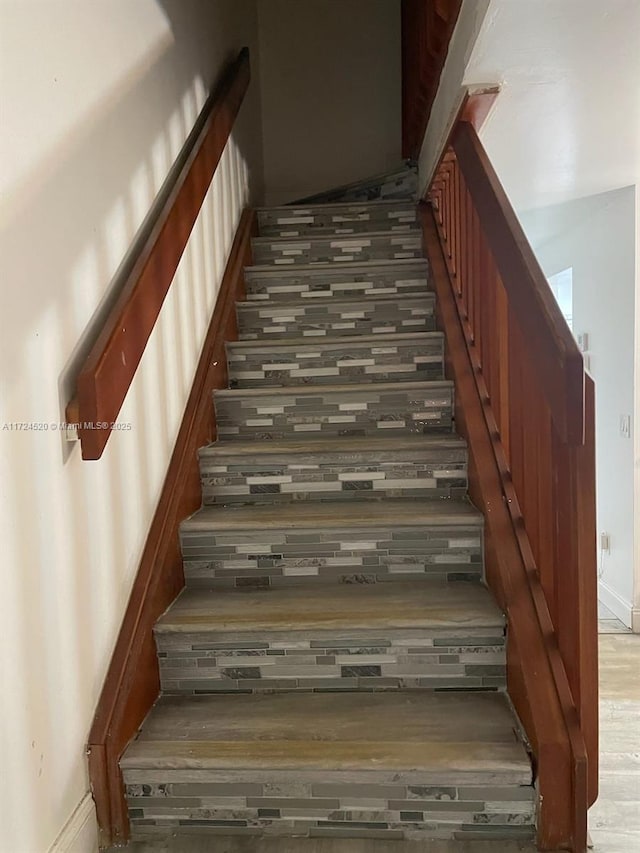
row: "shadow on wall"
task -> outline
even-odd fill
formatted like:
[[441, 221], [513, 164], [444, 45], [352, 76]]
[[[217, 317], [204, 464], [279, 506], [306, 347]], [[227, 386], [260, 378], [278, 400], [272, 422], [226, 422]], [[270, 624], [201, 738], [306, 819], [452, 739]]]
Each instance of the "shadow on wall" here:
[[[100, 463], [82, 463], [78, 446], [68, 447], [56, 430], [3, 432], [1, 520], [7, 578], [0, 607], [7, 648], [7, 723], [15, 734], [8, 745], [8, 763], [0, 785], [8, 819], [0, 846], [11, 851], [45, 849], [87, 790], [84, 748], [87, 732], [167, 465], [201, 345], [246, 192], [246, 162], [256, 163], [255, 94], [245, 104], [219, 167], [122, 414], [133, 430], [113, 437]], [[3, 286], [0, 292], [2, 422], [61, 424], [78, 368], [103, 317], [116, 296], [122, 260], [199, 112], [213, 77], [247, 40], [239, 29], [243, 16], [239, 0], [162, 0], [161, 7], [172, 27], [114, 87], [104, 93], [99, 68], [73, 68], [98, 94], [82, 123], [44, 152], [24, 182], [14, 187], [0, 241]], [[105, 39], [112, 38], [128, 13], [106, 11]], [[43, 68], [41, 86], [49, 85], [49, 68]]]

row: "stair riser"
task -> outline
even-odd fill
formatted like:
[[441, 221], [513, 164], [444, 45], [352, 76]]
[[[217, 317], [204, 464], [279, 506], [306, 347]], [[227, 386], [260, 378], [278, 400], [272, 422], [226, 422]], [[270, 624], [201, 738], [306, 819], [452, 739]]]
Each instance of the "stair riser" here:
[[350, 265], [339, 270], [328, 270], [315, 269], [302, 271], [277, 269], [270, 271], [245, 270], [245, 280], [248, 302], [267, 301], [273, 302], [286, 301], [324, 299], [335, 297], [353, 297], [359, 300], [363, 297], [403, 295], [424, 291], [427, 285], [427, 266], [423, 260], [406, 265], [383, 265], [368, 268], [364, 265]]
[[365, 391], [330, 392], [325, 395], [296, 394], [253, 397], [238, 395], [214, 396], [218, 436], [224, 440], [273, 439], [336, 436], [363, 436], [378, 437], [389, 434], [421, 434], [427, 432], [450, 433], [452, 428], [453, 389], [449, 387], [403, 390], [400, 384], [392, 390], [376, 391], [375, 387]]
[[[181, 537], [186, 586], [205, 588], [227, 587], [250, 588], [288, 586], [321, 582], [346, 583], [368, 583], [397, 580], [480, 580], [482, 573], [482, 531], [479, 526], [451, 524], [426, 528], [371, 529], [272, 530], [219, 533], [182, 530]], [[286, 525], [286, 508], [282, 520]]]
[[506, 665], [503, 629], [482, 629], [427, 633], [423, 630], [386, 631], [383, 636], [364, 636], [362, 632], [269, 633], [232, 635], [200, 633], [160, 633], [156, 635], [162, 688], [165, 693], [183, 694], [279, 691], [383, 690], [405, 688], [494, 690], [506, 687]]
[[440, 839], [497, 841], [509, 839], [529, 840], [534, 837], [534, 788], [528, 785], [492, 785], [484, 773], [457, 786], [443, 787], [428, 775], [416, 771], [386, 772], [375, 770], [345, 772], [240, 771], [164, 769], [152, 770], [123, 770], [133, 839], [152, 839], [172, 833], [194, 832], [213, 836], [292, 836], [333, 839], [348, 838], [378, 839], [391, 841]]
[[280, 266], [334, 262], [338, 264], [355, 261], [360, 262], [380, 260], [389, 260], [422, 257], [422, 238], [419, 231], [415, 230], [409, 233], [387, 234], [380, 236], [351, 236], [333, 235], [321, 238], [312, 237], [308, 239], [266, 238], [255, 238], [252, 242], [252, 255], [254, 264], [272, 264]]
[[347, 454], [332, 459], [298, 455], [279, 460], [268, 457], [254, 461], [238, 458], [202, 458], [200, 465], [204, 504], [244, 504], [284, 502], [307, 500], [313, 501], [420, 497], [436, 499], [456, 499], [465, 495], [467, 487], [466, 453], [465, 449], [428, 451], [416, 449], [412, 456], [391, 453], [365, 454]]
[[278, 339], [309, 337], [334, 337], [354, 335], [359, 332], [363, 335], [435, 330], [434, 299], [431, 293], [409, 299], [393, 300], [376, 300], [371, 296], [349, 304], [316, 304], [312, 301], [282, 308], [245, 303], [238, 306], [238, 323], [240, 339], [244, 340], [273, 338]]
[[443, 337], [434, 334], [433, 336], [392, 342], [382, 340], [378, 343], [346, 343], [327, 347], [323, 343], [283, 347], [226, 345], [229, 373], [229, 387], [236, 388], [336, 384], [441, 380], [443, 376]]
[[415, 204], [379, 204], [373, 205], [362, 204], [316, 207], [297, 207], [261, 210], [257, 212], [260, 236], [278, 236], [289, 237], [309, 234], [313, 235], [324, 231], [336, 233], [354, 233], [370, 231], [403, 230], [417, 226], [417, 212]]

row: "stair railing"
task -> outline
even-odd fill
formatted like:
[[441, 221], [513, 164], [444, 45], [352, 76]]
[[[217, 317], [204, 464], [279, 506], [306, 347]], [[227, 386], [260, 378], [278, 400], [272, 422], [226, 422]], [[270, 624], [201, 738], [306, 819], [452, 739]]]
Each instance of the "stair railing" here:
[[581, 353], [556, 303], [549, 286], [475, 130], [467, 120], [457, 123], [428, 193], [433, 215], [423, 207], [424, 234], [449, 345], [449, 368], [456, 376], [457, 424], [469, 442], [471, 497], [485, 513], [487, 581], [508, 615], [508, 690], [527, 732], [535, 760], [541, 800], [538, 843], [542, 849], [586, 850], [586, 812], [597, 796], [598, 759], [596, 533], [595, 504], [594, 384], [584, 369]]
[[75, 425], [84, 460], [97, 460], [102, 455], [135, 374], [222, 155], [250, 81], [249, 48], [243, 48], [235, 60], [226, 69], [218, 85], [207, 100], [194, 127], [193, 137], [188, 140], [158, 198], [160, 203], [152, 212], [147, 234], [127, 260], [130, 271], [114, 304], [107, 315], [77, 378], [75, 395], [66, 408], [67, 424]]

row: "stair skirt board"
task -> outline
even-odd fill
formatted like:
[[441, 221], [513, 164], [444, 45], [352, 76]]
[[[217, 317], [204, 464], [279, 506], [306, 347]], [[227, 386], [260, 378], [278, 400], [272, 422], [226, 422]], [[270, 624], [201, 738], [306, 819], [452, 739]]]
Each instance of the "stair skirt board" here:
[[[435, 327], [435, 306], [414, 205], [405, 191], [416, 182], [412, 168], [362, 188], [344, 187], [324, 206], [313, 201], [258, 211], [260, 235], [252, 240], [253, 266], [245, 268], [246, 300], [236, 306], [240, 339], [226, 344], [229, 388], [213, 392], [217, 440], [198, 451], [203, 506], [180, 524], [180, 542], [186, 587], [157, 622], [154, 632], [163, 693], [121, 759], [133, 839], [160, 839], [175, 835], [476, 841], [533, 839], [537, 801], [531, 763], [506, 694], [506, 621], [484, 584], [483, 517], [467, 500], [467, 444], [453, 432], [454, 388], [444, 377], [444, 336]], [[367, 193], [379, 200], [387, 192], [402, 195], [397, 201], [367, 201]]]

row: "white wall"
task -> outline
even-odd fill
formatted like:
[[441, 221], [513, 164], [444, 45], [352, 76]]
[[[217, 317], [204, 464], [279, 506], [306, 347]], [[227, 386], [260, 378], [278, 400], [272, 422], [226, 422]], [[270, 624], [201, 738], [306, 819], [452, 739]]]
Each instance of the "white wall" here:
[[545, 272], [549, 276], [569, 267], [573, 267], [573, 329], [575, 334], [589, 333], [590, 371], [596, 383], [596, 429], [598, 533], [610, 533], [611, 553], [598, 551], [601, 600], [626, 624], [630, 626], [633, 596], [634, 530], [634, 445], [631, 437], [621, 437], [620, 416], [634, 414], [635, 240], [635, 187], [622, 189], [521, 214], [521, 220]]
[[265, 182], [267, 204], [277, 204], [395, 168], [401, 161], [401, 93], [400, 2], [395, 0], [259, 0], [262, 101], [263, 105]]
[[10, 423], [56, 424], [61, 421], [82, 349], [77, 347], [104, 303], [113, 276], [191, 126], [220, 67], [246, 43], [253, 49], [254, 75], [258, 69], [256, 0], [0, 0], [0, 99], [2, 103], [0, 293], [0, 521], [2, 549], [0, 673], [0, 849], [7, 853], [90, 852], [96, 838], [86, 767], [86, 739], [171, 452], [249, 179], [259, 189], [261, 181], [259, 93], [255, 83], [244, 105], [234, 138], [228, 146], [120, 417], [132, 430], [113, 435], [100, 462], [82, 462], [77, 445], [71, 451], [54, 428], [38, 431], [2, 429]]

